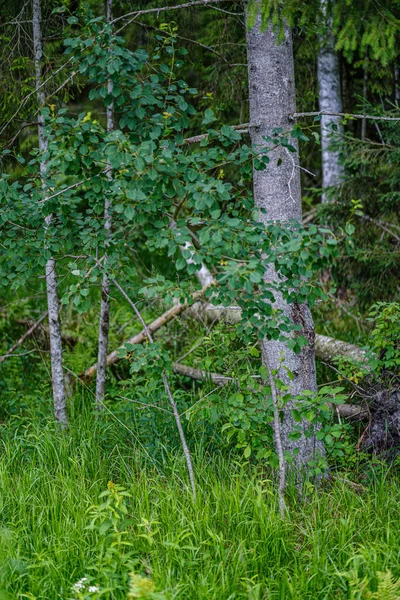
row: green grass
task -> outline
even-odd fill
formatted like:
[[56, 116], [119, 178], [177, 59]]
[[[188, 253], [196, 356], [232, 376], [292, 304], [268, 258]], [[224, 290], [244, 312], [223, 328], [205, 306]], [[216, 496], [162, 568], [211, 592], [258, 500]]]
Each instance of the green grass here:
[[[198, 496], [194, 504], [187, 489], [184, 463], [179, 454], [155, 465], [124, 428], [117, 424], [101, 425], [88, 415], [75, 420], [68, 434], [58, 431], [55, 425], [45, 420], [33, 422], [13, 432], [3, 426], [0, 437], [0, 587], [11, 595], [0, 594], [0, 598], [72, 599], [71, 587], [94, 564], [102, 542], [100, 532], [86, 529], [90, 521], [88, 507], [99, 503], [98, 497], [110, 480], [124, 486], [132, 496], [127, 501], [130, 523], [127, 535], [137, 572], [149, 575], [166, 598], [187, 600], [270, 599], [321, 599], [367, 598], [355, 589], [349, 591], [344, 571], [355, 570], [361, 578], [367, 577], [373, 589], [378, 571], [392, 570], [394, 577], [400, 577], [400, 484], [393, 471], [381, 467], [371, 468], [362, 486], [351, 485], [337, 474], [325, 488], [298, 502], [292, 492], [288, 497], [289, 513], [285, 520], [280, 519], [274, 485], [267, 474], [227, 459], [211, 457], [199, 450], [195, 456]], [[126, 598], [126, 588], [104, 594], [104, 598]]]

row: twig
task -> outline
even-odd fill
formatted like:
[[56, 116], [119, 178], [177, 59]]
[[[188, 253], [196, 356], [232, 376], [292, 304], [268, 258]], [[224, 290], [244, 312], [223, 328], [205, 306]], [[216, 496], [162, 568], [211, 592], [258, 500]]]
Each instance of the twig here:
[[[35, 349], [16, 354], [9, 354], [8, 352], [7, 356], [10, 358], [19, 357], [23, 356], [37, 352], [43, 352], [43, 350], [40, 350]], [[4, 358], [2, 357], [0, 357], [0, 358]]]
[[[206, 134], [202, 134], [187, 138], [183, 141], [184, 145], [189, 145], [201, 142], [203, 140], [208, 138], [209, 134], [207, 132]], [[240, 133], [248, 133], [250, 127], [250, 123], [245, 123], [241, 124], [232, 126], [232, 128]]]
[[386, 145], [383, 137], [381, 131], [377, 122], [375, 122], [375, 127], [376, 129], [382, 144], [382, 145]]
[[27, 128], [32, 126], [36, 126], [40, 123], [36, 122], [31, 122], [30, 123], [26, 123], [26, 124], [21, 126], [20, 128], [15, 134], [4, 146], [4, 148], [6, 148], [13, 145], [13, 144], [22, 131]]
[[[326, 111], [320, 111], [318, 112], [314, 112], [294, 113], [288, 117], [294, 120], [301, 117], [312, 116], [339, 116], [356, 119], [368, 119], [378, 121], [400, 121], [400, 117], [392, 117], [376, 116], [359, 114], [341, 113], [337, 113]], [[198, 143], [207, 138], [209, 134], [201, 134], [190, 138], [186, 138], [183, 143], [187, 145]], [[248, 133], [250, 128], [250, 123], [244, 123], [232, 126], [232, 128], [240, 133]], [[303, 167], [297, 166], [312, 176], [316, 176]]]
[[141, 407], [146, 408], [154, 408], [161, 411], [165, 412], [170, 415], [174, 414], [170, 411], [154, 404], [143, 403], [143, 402], [136, 400], [120, 395], [117, 396], [117, 398], [123, 399], [140, 405]]
[[281, 427], [278, 400], [278, 394], [273, 374], [272, 373], [267, 356], [264, 356], [264, 360], [268, 373], [268, 377], [271, 390], [271, 394], [274, 410], [274, 438], [276, 451], [278, 456], [279, 466], [279, 485], [278, 489], [279, 497], [279, 505], [281, 517], [283, 518], [287, 509], [284, 496], [286, 484], [286, 463], [284, 455], [281, 433]]
[[[155, 333], [159, 329], [188, 308], [188, 303], [184, 303], [175, 305], [158, 317], [151, 323], [147, 327], [151, 333]], [[143, 328], [143, 330], [126, 341], [124, 344], [140, 344], [147, 340], [147, 336], [146, 332]], [[90, 367], [84, 372], [80, 374], [80, 379], [90, 380], [96, 372], [97, 368], [97, 363]], [[119, 358], [117, 349], [107, 356], [107, 365], [110, 366], [117, 362]], [[193, 299], [196, 300], [200, 299], [204, 295], [205, 288], [193, 294]]]
[[328, 363], [324, 361], [321, 361], [321, 363], [335, 371], [338, 375], [350, 383], [358, 392], [364, 396], [366, 395], [366, 391], [361, 387], [352, 381], [341, 372], [335, 367], [331, 364]]
[[[190, 43], [198, 46], [212, 53], [220, 58], [229, 66], [237, 66], [235, 65], [231, 65], [227, 59], [221, 54], [212, 47], [206, 45], [193, 39], [182, 36], [174, 32], [174, 37], [181, 39]], [[136, 20], [136, 24], [150, 30], [155, 31], [163, 32], [163, 30], [159, 28], [149, 24], [137, 21]]]
[[398, 242], [400, 243], [400, 237], [397, 235], [392, 231], [383, 223], [382, 222], [372, 218], [367, 215], [363, 214], [360, 218], [363, 220], [366, 220], [374, 224], [379, 227], [387, 233], [392, 237]]
[[[91, 177], [83, 180], [81, 180], [64, 188], [53, 194], [39, 201], [39, 204], [41, 204], [55, 198], [64, 193], [70, 190], [80, 186], [86, 183], [95, 177], [95, 176]], [[111, 167], [107, 167], [107, 168], [103, 170], [100, 174], [104, 174], [108, 173], [111, 169]]]
[[[178, 409], [172, 393], [165, 370], [162, 375], [165, 390], [173, 410], [174, 415], [181, 441], [186, 461], [194, 501], [196, 498], [196, 493], [194, 473], [190, 452], [187, 444]], [[115, 279], [114, 277], [110, 277], [116, 287], [125, 298], [133, 309], [142, 325], [148, 339], [151, 344], [154, 344], [154, 340], [148, 327], [136, 305], [131, 299], [119, 283]]]
[[156, 13], [158, 14], [162, 12], [173, 11], [186, 8], [189, 8], [193, 6], [205, 6], [219, 3], [227, 1], [235, 2], [237, 0], [193, 0], [193, 1], [184, 3], [179, 5], [171, 6], [165, 6], [157, 8], [152, 8], [135, 11], [130, 12], [116, 18], [110, 22], [115, 23], [123, 19], [131, 17], [136, 17], [147, 14]]
[[0, 356], [0, 363], [4, 362], [7, 358], [11, 356], [16, 349], [36, 330], [45, 319], [48, 315], [48, 311], [45, 311], [41, 316], [26, 332], [8, 351], [4, 356]]
[[72, 56], [60, 67], [53, 73], [49, 77], [33, 90], [22, 100], [18, 108], [10, 119], [3, 126], [0, 131], [0, 135], [3, 133], [26, 103], [31, 96], [35, 94], [39, 91], [56, 75], [63, 69], [72, 61]]

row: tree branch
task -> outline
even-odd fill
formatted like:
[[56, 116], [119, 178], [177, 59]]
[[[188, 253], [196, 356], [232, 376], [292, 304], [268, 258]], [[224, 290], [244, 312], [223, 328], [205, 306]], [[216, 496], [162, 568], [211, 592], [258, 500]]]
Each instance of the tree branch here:
[[392, 117], [378, 116], [362, 114], [357, 114], [336, 112], [326, 111], [318, 111], [316, 112], [311, 112], [295, 113], [289, 116], [293, 120], [298, 118], [310, 116], [325, 116], [340, 117], [344, 117], [352, 119], [364, 119], [376, 121], [400, 121], [400, 117]]
[[8, 351], [4, 356], [0, 356], [0, 363], [4, 362], [7, 358], [11, 356], [18, 347], [36, 330], [45, 319], [48, 315], [48, 311], [45, 311], [41, 316], [25, 333]]
[[[198, 135], [188, 138], [184, 139], [184, 145], [189, 145], [193, 144], [198, 143], [207, 138], [208, 138], [209, 134], [207, 132], [206, 134], [202, 134]], [[232, 126], [232, 128], [240, 133], [249, 133], [250, 123], [244, 123], [238, 125]]]
[[157, 13], [157, 15], [162, 12], [173, 11], [186, 8], [189, 8], [193, 6], [205, 6], [224, 2], [228, 1], [232, 2], [236, 2], [236, 0], [193, 0], [193, 1], [184, 3], [179, 5], [171, 6], [165, 6], [157, 8], [152, 8], [135, 11], [130, 12], [116, 18], [110, 22], [115, 23], [123, 19], [131, 17], [136, 17], [141, 16], [146, 14]]

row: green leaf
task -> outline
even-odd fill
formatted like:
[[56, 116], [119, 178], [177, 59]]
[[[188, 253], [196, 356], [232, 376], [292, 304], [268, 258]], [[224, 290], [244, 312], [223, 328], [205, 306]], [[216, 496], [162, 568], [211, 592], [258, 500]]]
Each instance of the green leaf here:
[[134, 217], [136, 213], [135, 207], [129, 206], [125, 208], [124, 214], [128, 221], [132, 220]]
[[262, 276], [257, 272], [252, 272], [250, 275], [250, 281], [252, 281], [254, 283], [260, 283], [262, 280]]
[[249, 444], [245, 449], [243, 454], [246, 459], [250, 457], [251, 453], [252, 449], [251, 451], [251, 447]]
[[294, 421], [299, 423], [302, 422], [302, 417], [300, 413], [297, 409], [292, 409], [291, 412], [292, 416], [294, 420]]
[[203, 117], [202, 124], [204, 125], [208, 125], [216, 121], [216, 117], [212, 109], [207, 109], [204, 114], [204, 119]]
[[105, 534], [112, 526], [112, 522], [109, 520], [107, 520], [102, 522], [99, 528], [99, 534], [101, 535], [105, 535]]

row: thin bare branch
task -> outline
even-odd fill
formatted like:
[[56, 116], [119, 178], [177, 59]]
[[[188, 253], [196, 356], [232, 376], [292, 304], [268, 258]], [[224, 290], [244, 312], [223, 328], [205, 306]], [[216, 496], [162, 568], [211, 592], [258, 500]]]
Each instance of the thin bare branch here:
[[[196, 500], [196, 492], [194, 472], [190, 452], [187, 444], [186, 439], [177, 405], [173, 396], [166, 372], [164, 371], [162, 375], [164, 386], [166, 392], [172, 408], [180, 438], [186, 461], [190, 481], [193, 497]], [[133, 309], [142, 325], [148, 339], [151, 344], [153, 344], [154, 340], [148, 327], [136, 305], [131, 299], [119, 283], [115, 279], [114, 277], [110, 277], [116, 287], [125, 298]]]
[[361, 114], [346, 113], [326, 111], [318, 111], [314, 112], [293, 113], [290, 117], [292, 119], [294, 119], [311, 116], [313, 117], [318, 116], [323, 116], [342, 117], [352, 119], [363, 119], [375, 121], [400, 121], [400, 117], [390, 117]]
[[14, 352], [18, 347], [22, 345], [25, 340], [34, 333], [34, 332], [40, 325], [44, 321], [48, 314], [48, 311], [45, 311], [41, 316], [25, 333], [8, 351], [4, 356], [0, 356], [0, 363], [4, 362], [8, 357], [12, 356]]
[[[4, 132], [28, 101], [30, 97], [40, 92], [45, 85], [71, 62], [73, 57], [72, 57], [62, 65], [55, 71], [45, 80], [33, 90], [28, 94], [24, 97], [16, 111], [0, 130], [0, 136]], [[71, 78], [69, 76], [68, 80]]]
[[158, 15], [159, 13], [178, 10], [192, 7], [193, 6], [206, 6], [220, 3], [228, 1], [237, 2], [237, 0], [192, 0], [194, 1], [183, 3], [178, 5], [172, 6], [165, 6], [157, 8], [153, 8], [145, 9], [137, 11], [133, 11], [113, 19], [112, 23], [115, 23], [123, 19], [126, 19], [132, 17], [138, 17], [147, 14], [155, 13]]
[[[208, 138], [209, 134], [207, 132], [206, 134], [202, 134], [198, 135], [188, 138], [184, 139], [184, 143], [185, 145], [189, 145], [201, 142], [203, 140]], [[250, 125], [249, 123], [244, 123], [238, 125], [232, 126], [232, 128], [240, 133], [248, 133]]]

